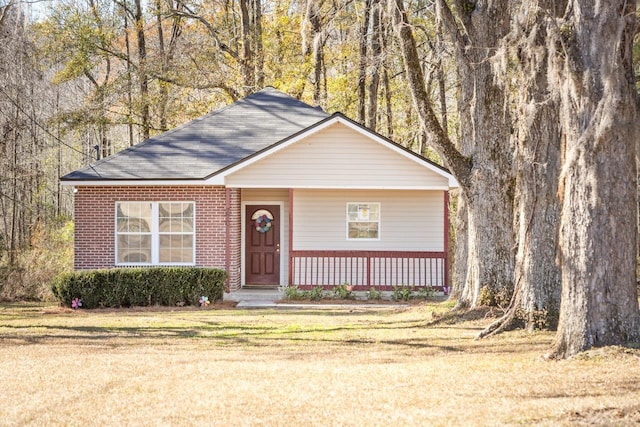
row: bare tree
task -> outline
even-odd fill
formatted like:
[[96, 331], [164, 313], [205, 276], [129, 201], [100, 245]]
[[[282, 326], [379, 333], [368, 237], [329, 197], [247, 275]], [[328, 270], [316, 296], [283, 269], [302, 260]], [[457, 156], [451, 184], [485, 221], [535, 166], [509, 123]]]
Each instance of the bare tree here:
[[368, 86], [367, 119], [366, 123], [369, 128], [375, 131], [377, 128], [378, 104], [378, 96], [380, 79], [380, 75], [382, 63], [382, 39], [383, 35], [382, 24], [382, 6], [380, 0], [372, 0], [371, 21], [371, 75]]
[[363, 19], [361, 23], [359, 39], [359, 60], [357, 86], [357, 100], [358, 104], [356, 120], [364, 125], [365, 122], [365, 116], [366, 94], [365, 90], [366, 86], [366, 75], [368, 59], [367, 52], [370, 18], [371, 6], [372, 0], [365, 0], [363, 15]]
[[[189, 5], [186, 0], [177, 0], [172, 11], [174, 15], [196, 20], [204, 26], [215, 48], [230, 58], [239, 67], [241, 79], [240, 89], [228, 84], [228, 78], [224, 78], [202, 87], [217, 87], [226, 91], [233, 100], [237, 100], [241, 94], [246, 96], [260, 89], [264, 79], [263, 63], [264, 59], [262, 36], [262, 3], [258, 0], [240, 0], [238, 5], [241, 10], [235, 10], [236, 3], [226, 3], [224, 10], [227, 20], [231, 22], [231, 28], [225, 28], [210, 20], [194, 6]], [[240, 37], [236, 34], [235, 29], [236, 25], [240, 25]], [[238, 24], [236, 16], [241, 17]], [[173, 79], [171, 83], [179, 83]], [[185, 86], [190, 86], [189, 84], [181, 83]]]
[[142, 138], [147, 140], [150, 136], [150, 131], [151, 125], [150, 121], [149, 92], [148, 86], [149, 82], [147, 71], [147, 54], [146, 45], [145, 26], [142, 7], [141, 0], [135, 0], [134, 21], [137, 39], [138, 57], [139, 63], [138, 68], [140, 91], [141, 116], [142, 124]]
[[[303, 54], [307, 55], [312, 52], [314, 68], [313, 79], [313, 100], [316, 105], [322, 105], [326, 98], [323, 94], [324, 68], [325, 70], [324, 57], [324, 45], [327, 39], [327, 36], [323, 26], [321, 11], [324, 0], [307, 0], [305, 16], [302, 29], [303, 37]], [[310, 24], [310, 31], [312, 39], [310, 50], [308, 43], [304, 43], [306, 31], [306, 23]], [[326, 92], [326, 83], [324, 86], [324, 92]]]

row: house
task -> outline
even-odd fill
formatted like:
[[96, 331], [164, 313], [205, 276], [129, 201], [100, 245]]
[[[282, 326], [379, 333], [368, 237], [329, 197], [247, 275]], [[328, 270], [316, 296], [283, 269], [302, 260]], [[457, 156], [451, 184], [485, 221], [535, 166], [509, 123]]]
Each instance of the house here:
[[274, 89], [267, 88], [237, 102], [61, 177], [63, 185], [75, 186], [75, 269], [88, 269], [156, 265], [220, 267], [229, 273], [227, 291], [253, 285], [296, 285], [305, 288], [349, 283], [358, 290], [389, 289], [395, 285], [433, 286], [439, 288], [448, 286], [448, 189], [458, 186], [449, 171], [360, 125], [340, 113], [330, 115]]

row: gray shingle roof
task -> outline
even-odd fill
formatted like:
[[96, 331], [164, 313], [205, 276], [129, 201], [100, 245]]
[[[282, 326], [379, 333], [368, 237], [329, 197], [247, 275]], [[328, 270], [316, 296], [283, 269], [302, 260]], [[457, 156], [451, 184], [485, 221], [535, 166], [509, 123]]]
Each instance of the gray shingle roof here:
[[328, 114], [320, 109], [304, 103], [273, 88], [266, 88], [219, 110], [211, 112], [199, 118], [68, 174], [60, 179], [67, 181], [94, 180], [202, 179], [326, 118]]

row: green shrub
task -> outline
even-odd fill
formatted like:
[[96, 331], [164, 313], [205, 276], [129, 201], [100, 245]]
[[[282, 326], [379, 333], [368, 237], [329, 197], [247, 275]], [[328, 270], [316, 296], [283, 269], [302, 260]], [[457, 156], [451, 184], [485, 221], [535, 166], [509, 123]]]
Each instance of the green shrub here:
[[308, 297], [308, 292], [304, 291], [303, 291], [297, 286], [288, 286], [284, 287], [284, 294], [286, 299], [293, 300], [300, 300], [307, 299]]
[[435, 296], [435, 291], [433, 287], [429, 285], [422, 287], [418, 289], [416, 298], [424, 300], [433, 299]]
[[375, 289], [375, 287], [371, 287], [368, 292], [367, 298], [370, 300], [382, 300], [382, 292]]
[[413, 291], [413, 286], [400, 285], [402, 286], [394, 286], [392, 293], [392, 299], [395, 301], [408, 301], [414, 298]]
[[350, 300], [355, 299], [355, 296], [352, 290], [352, 286], [349, 285], [345, 283], [345, 284], [336, 285], [333, 289], [334, 296], [337, 298], [346, 300]]
[[309, 293], [309, 298], [313, 301], [320, 301], [325, 296], [322, 285], [318, 285], [314, 287], [313, 287]]
[[51, 286], [54, 295], [64, 306], [70, 306], [74, 298], [81, 298], [83, 308], [149, 306], [156, 305], [168, 306], [183, 305], [198, 305], [198, 301], [201, 296], [207, 296], [211, 302], [222, 299], [226, 274], [223, 270], [208, 268], [159, 267], [157, 268], [133, 268], [83, 271], [62, 274], [55, 279]]

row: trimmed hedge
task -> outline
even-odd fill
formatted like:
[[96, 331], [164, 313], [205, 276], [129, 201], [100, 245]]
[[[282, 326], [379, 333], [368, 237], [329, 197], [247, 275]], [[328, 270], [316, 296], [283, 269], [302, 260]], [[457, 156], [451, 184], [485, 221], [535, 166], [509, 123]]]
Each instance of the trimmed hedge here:
[[50, 287], [54, 295], [64, 306], [71, 306], [73, 298], [81, 298], [83, 308], [147, 306], [160, 305], [165, 306], [188, 305], [198, 305], [201, 296], [206, 296], [212, 302], [222, 299], [227, 272], [219, 269], [189, 267], [185, 268], [169, 267], [154, 267], [152, 268], [127, 268], [79, 271], [63, 274], [56, 278]]

